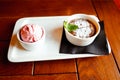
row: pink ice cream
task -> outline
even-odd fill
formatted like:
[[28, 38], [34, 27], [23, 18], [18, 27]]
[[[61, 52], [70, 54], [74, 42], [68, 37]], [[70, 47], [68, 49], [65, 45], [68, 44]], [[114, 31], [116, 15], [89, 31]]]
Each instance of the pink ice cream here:
[[30, 24], [26, 24], [25, 27], [24, 25], [20, 31], [20, 35], [22, 40], [26, 42], [31, 42], [29, 43], [35, 42], [39, 40], [40, 40], [43, 35], [43, 31], [42, 27], [38, 26], [40, 25]]

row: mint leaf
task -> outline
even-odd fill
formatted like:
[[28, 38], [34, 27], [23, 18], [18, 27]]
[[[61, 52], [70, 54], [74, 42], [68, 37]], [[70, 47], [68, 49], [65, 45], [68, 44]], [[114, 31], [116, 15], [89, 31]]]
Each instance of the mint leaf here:
[[65, 22], [63, 24], [66, 29], [70, 32], [75, 30], [78, 29], [78, 26], [74, 24], [67, 23], [67, 21], [63, 21]]
[[64, 21], [63, 24], [63, 25], [66, 29], [67, 25], [67, 21]]

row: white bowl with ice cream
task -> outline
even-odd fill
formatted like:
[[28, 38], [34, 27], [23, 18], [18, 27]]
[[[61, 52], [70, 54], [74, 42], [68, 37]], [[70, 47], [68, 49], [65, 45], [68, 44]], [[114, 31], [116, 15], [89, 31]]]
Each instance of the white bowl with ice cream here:
[[31, 50], [29, 51], [37, 49], [43, 46], [44, 41], [45, 37], [45, 32], [44, 28], [39, 26], [40, 25], [34, 24], [27, 24], [25, 25], [18, 31], [17, 36], [18, 41], [19, 41], [23, 48], [27, 49], [25, 50]]
[[100, 32], [100, 26], [98, 22], [99, 22], [98, 18], [97, 17], [92, 15], [91, 17], [91, 15], [83, 14], [76, 14], [69, 16], [64, 22], [64, 24], [65, 34], [68, 41], [73, 44], [79, 46], [86, 46], [91, 44], [96, 38]]

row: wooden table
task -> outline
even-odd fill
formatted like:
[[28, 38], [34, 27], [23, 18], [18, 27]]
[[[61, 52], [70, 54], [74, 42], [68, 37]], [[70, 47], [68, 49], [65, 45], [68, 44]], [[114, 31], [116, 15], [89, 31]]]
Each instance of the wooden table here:
[[[0, 80], [120, 80], [120, 36], [119, 38], [120, 32], [120, 11], [117, 7], [112, 0], [63, 0], [57, 1], [59, 0], [0, 0], [0, 51]], [[59, 16], [76, 14], [77, 13], [82, 13], [95, 15], [99, 17], [99, 19], [104, 21], [105, 25], [105, 29], [106, 35], [110, 43], [112, 50], [112, 51], [109, 55], [97, 57], [87, 58], [82, 58], [65, 60], [45, 61], [30, 62], [18, 63], [12, 63], [8, 61], [7, 57], [7, 53], [13, 29], [14, 29], [15, 22], [20, 18], [25, 17], [31, 17], [52, 16]]]

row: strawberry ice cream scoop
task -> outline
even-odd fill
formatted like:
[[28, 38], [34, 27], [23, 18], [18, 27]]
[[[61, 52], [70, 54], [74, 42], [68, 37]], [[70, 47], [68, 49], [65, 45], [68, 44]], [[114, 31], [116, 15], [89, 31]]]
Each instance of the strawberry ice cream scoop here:
[[40, 40], [43, 35], [43, 31], [42, 27], [38, 26], [40, 25], [31, 24], [28, 24], [24, 25], [20, 31], [20, 35], [21, 39], [22, 40], [26, 42], [31, 42], [29, 43], [35, 42], [39, 40]]

